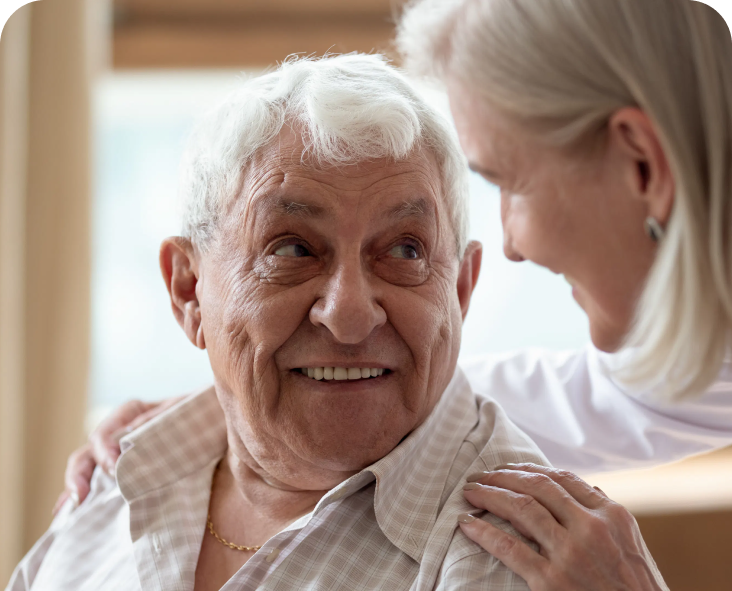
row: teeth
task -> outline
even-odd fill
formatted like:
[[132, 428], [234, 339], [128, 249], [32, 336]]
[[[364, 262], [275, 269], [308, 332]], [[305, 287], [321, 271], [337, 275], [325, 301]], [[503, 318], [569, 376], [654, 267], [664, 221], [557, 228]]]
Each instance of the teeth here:
[[315, 368], [300, 368], [299, 370], [303, 375], [316, 380], [337, 380], [341, 381], [346, 380], [354, 380], [371, 378], [383, 375], [385, 370], [382, 368], [354, 368], [332, 367], [317, 367]]

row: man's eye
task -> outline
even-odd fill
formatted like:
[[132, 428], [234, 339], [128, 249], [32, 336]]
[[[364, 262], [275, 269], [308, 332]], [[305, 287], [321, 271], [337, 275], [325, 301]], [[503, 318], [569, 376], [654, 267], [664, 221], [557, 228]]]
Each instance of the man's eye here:
[[276, 256], [291, 257], [306, 257], [311, 256], [310, 251], [304, 246], [300, 244], [287, 244], [289, 245], [284, 245], [275, 250], [274, 253]]
[[413, 245], [407, 243], [398, 245], [392, 248], [389, 253], [392, 257], [396, 258], [409, 259], [419, 259], [419, 252], [417, 248]]

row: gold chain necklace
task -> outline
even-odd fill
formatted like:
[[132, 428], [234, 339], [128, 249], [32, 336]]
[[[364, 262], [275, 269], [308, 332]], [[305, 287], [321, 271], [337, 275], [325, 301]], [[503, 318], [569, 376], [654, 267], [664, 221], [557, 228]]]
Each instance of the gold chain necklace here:
[[218, 535], [214, 529], [210, 514], [208, 514], [207, 519], [207, 525], [210, 532], [219, 542], [228, 547], [235, 550], [247, 552], [255, 552], [261, 549], [262, 546], [242, 546], [229, 542]]

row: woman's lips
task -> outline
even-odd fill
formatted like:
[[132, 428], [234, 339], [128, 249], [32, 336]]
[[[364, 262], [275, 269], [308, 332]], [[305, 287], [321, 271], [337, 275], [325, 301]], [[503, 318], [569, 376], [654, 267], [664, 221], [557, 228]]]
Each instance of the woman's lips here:
[[576, 287], [576, 282], [572, 277], [565, 274], [563, 276], [565, 280], [568, 284], [574, 288]]

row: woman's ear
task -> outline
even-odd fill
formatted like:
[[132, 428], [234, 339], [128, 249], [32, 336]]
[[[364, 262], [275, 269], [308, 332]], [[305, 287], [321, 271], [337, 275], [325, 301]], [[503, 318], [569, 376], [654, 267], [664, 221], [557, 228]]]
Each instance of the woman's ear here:
[[462, 312], [462, 317], [464, 321], [468, 312], [472, 294], [477, 284], [479, 276], [482, 259], [482, 244], [477, 241], [471, 241], [468, 245], [460, 265], [457, 285], [458, 295]]
[[637, 107], [626, 107], [614, 113], [609, 122], [610, 140], [627, 161], [625, 178], [632, 194], [647, 204], [648, 216], [655, 218], [663, 227], [667, 224], [673, 207], [675, 192], [675, 182], [670, 164], [654, 125], [649, 116]]
[[198, 282], [198, 267], [195, 250], [190, 240], [180, 237], [172, 237], [164, 240], [161, 246], [159, 259], [161, 271], [169, 293], [173, 312], [177, 321], [191, 342], [200, 349], [206, 349], [201, 319], [201, 312], [196, 290]]

